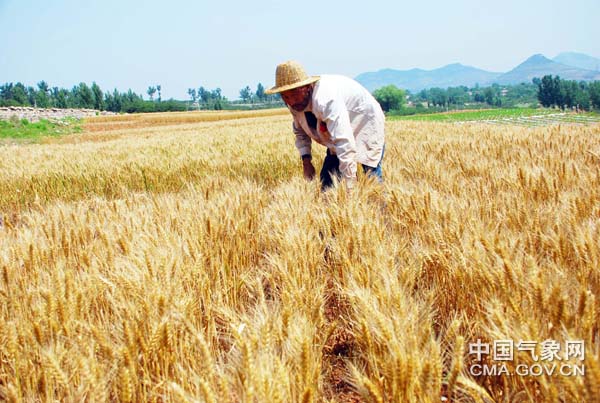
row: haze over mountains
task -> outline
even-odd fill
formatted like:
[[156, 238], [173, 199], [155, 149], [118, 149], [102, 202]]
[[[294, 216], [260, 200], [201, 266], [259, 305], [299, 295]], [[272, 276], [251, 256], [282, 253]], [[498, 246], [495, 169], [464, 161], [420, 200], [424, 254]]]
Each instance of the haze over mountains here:
[[413, 69], [409, 70], [400, 70], [386, 69], [375, 72], [369, 72], [358, 75], [355, 79], [371, 91], [384, 86], [392, 84], [412, 92], [417, 92], [423, 89], [438, 87], [443, 88], [461, 86], [474, 87], [477, 83], [481, 86], [488, 86], [494, 83], [503, 84], [518, 84], [522, 82], [530, 83], [534, 77], [542, 77], [546, 75], [558, 75], [563, 79], [585, 81], [600, 80], [600, 59], [580, 53], [570, 52], [565, 52], [560, 54], [553, 59], [549, 59], [540, 54], [533, 55], [523, 62], [508, 72], [492, 72], [456, 63], [432, 70]]

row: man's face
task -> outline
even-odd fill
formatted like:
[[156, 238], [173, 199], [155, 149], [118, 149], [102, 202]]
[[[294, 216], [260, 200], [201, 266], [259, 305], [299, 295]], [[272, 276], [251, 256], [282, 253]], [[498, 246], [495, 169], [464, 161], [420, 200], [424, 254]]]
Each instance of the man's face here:
[[313, 86], [314, 85], [311, 84], [285, 91], [280, 94], [284, 102], [293, 109], [299, 112], [303, 111], [308, 105], [311, 99]]

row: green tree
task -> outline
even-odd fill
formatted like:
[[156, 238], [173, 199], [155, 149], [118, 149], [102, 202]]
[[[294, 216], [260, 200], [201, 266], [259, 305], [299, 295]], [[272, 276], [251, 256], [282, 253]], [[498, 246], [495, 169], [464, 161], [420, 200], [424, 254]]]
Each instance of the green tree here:
[[251, 101], [252, 97], [252, 91], [250, 87], [248, 86], [246, 86], [246, 87], [240, 90], [240, 99], [241, 97], [242, 101], [247, 102]]
[[58, 107], [58, 96], [60, 89], [57, 87], [52, 87], [52, 89], [50, 91], [50, 101], [51, 105]]
[[564, 87], [561, 83], [561, 80], [559, 76], [555, 76], [553, 79], [553, 95], [554, 105], [558, 106], [563, 111], [565, 107], [565, 102], [566, 96]]
[[538, 99], [541, 105], [545, 107], [550, 107], [556, 104], [555, 103], [556, 91], [554, 87], [554, 81], [550, 75], [546, 75], [541, 78], [543, 79], [533, 82], [537, 83], [538, 89]]
[[16, 102], [19, 105], [28, 105], [27, 91], [26, 87], [21, 83], [17, 82], [14, 87], [12, 93], [12, 97]]
[[588, 85], [588, 90], [591, 103], [593, 108], [600, 110], [600, 81], [594, 81]]
[[211, 98], [213, 101], [212, 108], [215, 110], [222, 110], [223, 108], [224, 98], [222, 95], [222, 90], [221, 88], [217, 88], [212, 91], [211, 92]]
[[405, 91], [396, 87], [395, 85], [389, 85], [378, 89], [373, 92], [374, 98], [378, 101], [382, 108], [385, 112], [389, 112], [391, 110], [399, 110], [403, 105], [405, 101]]
[[159, 83], [156, 87], [158, 94], [158, 102], [161, 102], [161, 86]]
[[108, 92], [104, 94], [104, 100], [103, 102], [106, 110], [111, 111], [115, 111], [113, 110], [114, 106], [114, 100], [113, 95], [109, 92]]
[[256, 92], [255, 94], [258, 101], [264, 101], [265, 99], [265, 89], [262, 83], [258, 83]]
[[39, 107], [46, 108], [50, 107], [49, 88], [48, 84], [44, 81], [37, 82], [38, 90], [35, 94], [35, 104]]
[[448, 99], [447, 92], [446, 90], [439, 88], [436, 87], [429, 90], [429, 98], [431, 103], [435, 106], [435, 105], [445, 107], [447, 107], [448, 103]]
[[572, 108], [575, 104], [578, 91], [578, 87], [576, 81], [570, 81], [564, 80], [560, 82], [560, 88], [563, 95], [563, 103], [564, 107], [568, 108]]
[[65, 89], [60, 89], [56, 87], [53, 90], [53, 91], [55, 102], [56, 107], [61, 108], [67, 108], [68, 106], [68, 91]]
[[[115, 88], [112, 94], [112, 96], [108, 96], [106, 99], [107, 109], [110, 111], [116, 112], [120, 112], [124, 109], [122, 109], [123, 105], [123, 95], [119, 93], [117, 89]], [[111, 94], [106, 94], [109, 95]]]
[[425, 102], [428, 108], [429, 106], [430, 101], [428, 91], [425, 89], [423, 89], [417, 94], [415, 100], [417, 103], [417, 105], [420, 105]]
[[197, 91], [198, 98], [203, 104], [208, 105], [211, 98], [211, 92], [207, 90], [202, 86], [198, 88], [198, 93]]
[[495, 96], [494, 91], [491, 87], [487, 87], [484, 91], [484, 97], [485, 101], [488, 105], [493, 106], [494, 104]]
[[463, 105], [468, 99], [467, 88], [463, 86], [459, 87], [450, 87], [447, 89], [448, 101], [449, 104], [458, 105]]
[[580, 82], [578, 85], [579, 88], [575, 98], [575, 104], [578, 109], [587, 110], [591, 110], [591, 103], [589, 87], [586, 82]]
[[26, 90], [27, 92], [27, 103], [32, 106], [37, 107], [37, 102], [36, 98], [37, 92], [34, 87], [28, 86]]
[[103, 110], [104, 108], [104, 104], [103, 93], [99, 86], [94, 81], [92, 84], [91, 90], [93, 94], [93, 99], [94, 109], [99, 110]]
[[13, 89], [14, 87], [13, 83], [7, 83], [0, 86], [0, 106], [9, 106], [11, 105], [13, 101], [12, 96]]
[[72, 92], [74, 100], [74, 104], [73, 106], [81, 108], [94, 109], [94, 96], [92, 91], [88, 85], [82, 82], [77, 86], [74, 87]]
[[149, 88], [148, 86], [147, 94], [149, 95], [151, 102], [153, 99], [153, 97], [156, 92], [156, 87], [151, 86]]
[[196, 89], [194, 88], [188, 88], [188, 95], [190, 96], [192, 103], [195, 103], [197, 98], [196, 91]]

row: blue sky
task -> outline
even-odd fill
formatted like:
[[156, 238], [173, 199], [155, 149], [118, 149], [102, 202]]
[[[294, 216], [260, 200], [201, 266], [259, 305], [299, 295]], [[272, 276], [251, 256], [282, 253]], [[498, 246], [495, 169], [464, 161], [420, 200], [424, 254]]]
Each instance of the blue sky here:
[[299, 2], [266, 0], [245, 1], [229, 0], [198, 1], [176, 0], [165, 1], [91, 0], [0, 0], [0, 83], [21, 81], [30, 86], [44, 79], [52, 86], [71, 88], [76, 83], [96, 81], [102, 89], [133, 90], [147, 98], [146, 91], [149, 85], [162, 84], [163, 98], [186, 99], [189, 87], [221, 88], [228, 98], [236, 100], [242, 87], [249, 85], [254, 89], [259, 81], [269, 88], [273, 83], [276, 64], [289, 59], [299, 60], [310, 74], [338, 73], [353, 77], [363, 72], [385, 68], [408, 69], [416, 67], [430, 69], [457, 62], [493, 71], [507, 71], [537, 52], [551, 58], [563, 51], [578, 51], [600, 58], [600, 0], [573, 0], [569, 2], [512, 0], [492, 2], [469, 0], [439, 1], [306, 1]]

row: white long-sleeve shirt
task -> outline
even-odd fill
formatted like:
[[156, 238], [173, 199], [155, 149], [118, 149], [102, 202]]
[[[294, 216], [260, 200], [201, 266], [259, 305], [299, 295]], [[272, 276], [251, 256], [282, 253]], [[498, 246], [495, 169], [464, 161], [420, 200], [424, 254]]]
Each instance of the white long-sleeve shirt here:
[[[294, 118], [293, 125], [293, 130], [296, 136], [296, 146], [300, 155], [311, 154], [311, 148], [312, 140], [329, 148], [330, 151], [337, 155], [340, 162], [340, 170], [344, 178], [352, 180], [356, 178], [357, 162], [370, 167], [376, 167], [381, 158], [385, 139], [384, 134], [385, 116], [379, 104], [369, 92], [357, 82], [347, 77], [336, 75], [323, 75], [315, 84], [311, 101], [304, 111], [298, 112], [289, 108]], [[318, 120], [315, 128], [310, 127], [307, 121], [305, 112], [312, 112]]]

